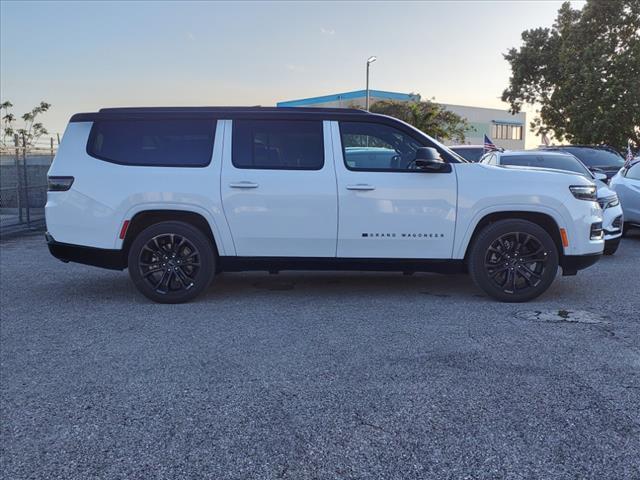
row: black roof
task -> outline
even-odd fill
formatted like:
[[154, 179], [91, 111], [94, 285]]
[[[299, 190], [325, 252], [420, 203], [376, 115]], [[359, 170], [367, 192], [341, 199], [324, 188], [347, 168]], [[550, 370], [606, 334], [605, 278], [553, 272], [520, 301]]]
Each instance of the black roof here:
[[323, 108], [301, 107], [262, 107], [258, 106], [250, 107], [225, 107], [204, 106], [200, 107], [131, 107], [103, 108], [96, 112], [74, 114], [70, 121], [75, 122], [94, 121], [100, 119], [147, 118], [151, 117], [174, 118], [200, 117], [217, 118], [224, 116], [230, 118], [236, 118], [246, 116], [254, 118], [278, 116], [280, 118], [293, 118], [300, 119], [304, 117], [315, 118], [321, 116], [325, 119], [340, 119], [374, 115], [364, 110], [348, 108]]

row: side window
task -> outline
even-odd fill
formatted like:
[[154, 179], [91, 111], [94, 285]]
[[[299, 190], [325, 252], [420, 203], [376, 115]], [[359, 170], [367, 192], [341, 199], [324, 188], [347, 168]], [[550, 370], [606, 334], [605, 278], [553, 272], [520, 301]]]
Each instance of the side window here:
[[640, 163], [635, 163], [637, 164], [630, 166], [625, 175], [625, 177], [631, 179], [640, 180]]
[[401, 131], [389, 126], [375, 123], [351, 122], [340, 122], [340, 129], [344, 160], [347, 168], [352, 170], [385, 171], [407, 171], [415, 159], [417, 149], [424, 146], [416, 140]]
[[205, 167], [211, 162], [215, 130], [215, 119], [153, 119], [151, 120], [97, 120], [92, 127], [87, 147], [87, 153], [96, 158], [118, 164], [142, 166]]
[[236, 168], [253, 169], [319, 170], [324, 166], [323, 126], [321, 121], [244, 120], [234, 120], [232, 137], [232, 163]]

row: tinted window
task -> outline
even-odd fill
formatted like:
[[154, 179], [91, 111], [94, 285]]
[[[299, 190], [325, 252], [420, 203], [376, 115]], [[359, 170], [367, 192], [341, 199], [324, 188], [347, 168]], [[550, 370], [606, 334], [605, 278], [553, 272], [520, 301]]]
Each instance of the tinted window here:
[[317, 170], [322, 168], [324, 164], [323, 129], [321, 121], [289, 121], [267, 120], [233, 120], [232, 162], [236, 168], [266, 169]]
[[574, 155], [582, 161], [586, 166], [591, 168], [596, 167], [623, 167], [624, 161], [622, 157], [616, 153], [602, 149], [579, 147], [563, 147], [563, 150], [568, 152]]
[[529, 155], [502, 155], [500, 161], [501, 165], [528, 166], [546, 168], [575, 172], [591, 178], [589, 171], [580, 162], [570, 155], [562, 155], [558, 154], [552, 155], [533, 154]]
[[215, 129], [215, 119], [158, 119], [156, 120], [102, 120], [94, 122], [91, 132], [87, 149], [89, 154], [97, 158], [116, 163], [129, 165], [150, 166], [202, 167], [208, 165], [211, 159]]
[[358, 170], [406, 171], [408, 166], [415, 160], [417, 149], [424, 146], [408, 135], [392, 127], [375, 123], [341, 122], [340, 127], [343, 151], [345, 163], [349, 169]]
[[481, 158], [484, 153], [484, 148], [461, 148], [451, 147], [451, 151], [452, 150], [467, 160], [474, 162], [478, 162]]

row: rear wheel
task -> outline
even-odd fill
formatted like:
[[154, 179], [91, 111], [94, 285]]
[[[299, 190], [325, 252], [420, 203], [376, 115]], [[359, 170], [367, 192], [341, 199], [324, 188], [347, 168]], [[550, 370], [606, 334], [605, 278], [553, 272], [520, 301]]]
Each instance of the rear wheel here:
[[140, 292], [153, 301], [161, 303], [181, 303], [193, 299], [209, 286], [213, 279], [215, 271], [215, 255], [209, 239], [198, 229], [186, 223], [174, 221], [167, 221], [150, 226], [141, 232], [132, 243], [128, 257], [128, 266], [130, 277]]
[[471, 247], [468, 264], [470, 274], [476, 285], [493, 298], [506, 302], [521, 302], [530, 300], [542, 294], [551, 284], [556, 276], [559, 260], [557, 248], [551, 236], [541, 227], [529, 221], [513, 219], [515, 220], [502, 220], [489, 225], [482, 230]]

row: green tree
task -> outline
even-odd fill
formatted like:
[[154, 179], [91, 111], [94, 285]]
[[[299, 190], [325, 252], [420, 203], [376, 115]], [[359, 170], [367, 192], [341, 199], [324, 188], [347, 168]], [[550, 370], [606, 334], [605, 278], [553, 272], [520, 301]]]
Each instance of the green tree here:
[[397, 118], [440, 140], [445, 140], [450, 139], [461, 142], [465, 141], [465, 134], [470, 128], [466, 119], [458, 115], [431, 101], [406, 102], [388, 101], [379, 101], [370, 106], [370, 112], [383, 114]]
[[588, 0], [582, 10], [572, 9], [568, 1], [563, 4], [552, 27], [527, 30], [522, 33], [523, 44], [519, 49], [511, 48], [504, 57], [511, 64], [512, 74], [508, 88], [502, 93], [502, 100], [510, 103], [512, 113], [519, 112], [524, 104], [538, 105], [539, 111], [530, 127], [539, 134], [551, 134], [558, 140], [572, 143], [607, 144], [624, 151], [628, 138], [640, 147], [640, 0]]
[[16, 117], [10, 110], [14, 105], [9, 101], [5, 101], [0, 104], [0, 111], [2, 111], [2, 146], [12, 145], [14, 134], [18, 134], [19, 138], [25, 148], [34, 147], [41, 136], [49, 134], [47, 130], [41, 122], [36, 122], [37, 117], [51, 108], [51, 104], [43, 101], [31, 110], [21, 116], [24, 123], [22, 128], [15, 128]]

